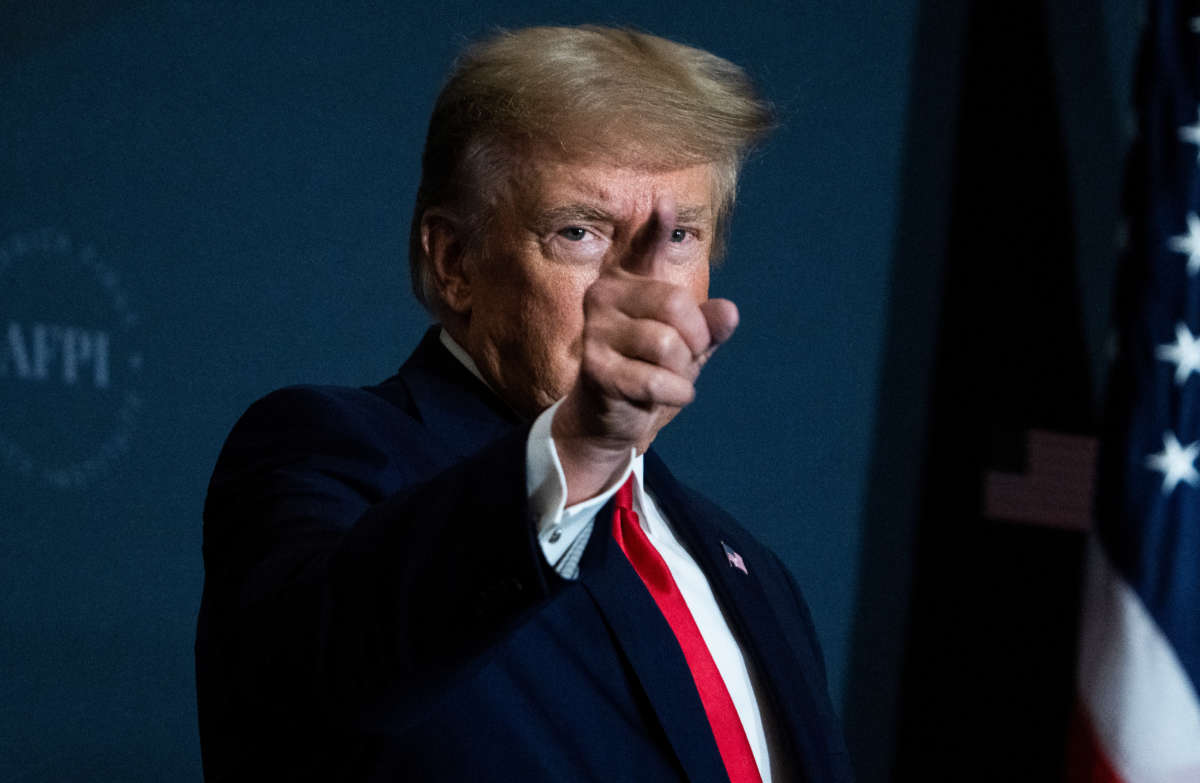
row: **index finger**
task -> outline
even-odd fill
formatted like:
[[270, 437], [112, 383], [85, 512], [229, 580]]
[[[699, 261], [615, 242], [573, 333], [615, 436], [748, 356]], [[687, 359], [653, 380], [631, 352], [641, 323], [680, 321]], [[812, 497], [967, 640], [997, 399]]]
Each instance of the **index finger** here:
[[656, 200], [651, 217], [643, 229], [643, 234], [625, 266], [627, 271], [653, 278], [666, 279], [667, 254], [676, 221], [676, 206], [673, 198], [668, 195]]

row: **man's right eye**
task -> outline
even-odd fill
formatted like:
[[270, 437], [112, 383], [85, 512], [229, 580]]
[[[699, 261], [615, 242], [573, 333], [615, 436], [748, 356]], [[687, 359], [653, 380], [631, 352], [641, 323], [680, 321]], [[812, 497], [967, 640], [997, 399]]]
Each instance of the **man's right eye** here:
[[558, 234], [571, 241], [576, 242], [581, 241], [586, 238], [588, 231], [581, 227], [575, 226], [572, 226], [561, 229]]

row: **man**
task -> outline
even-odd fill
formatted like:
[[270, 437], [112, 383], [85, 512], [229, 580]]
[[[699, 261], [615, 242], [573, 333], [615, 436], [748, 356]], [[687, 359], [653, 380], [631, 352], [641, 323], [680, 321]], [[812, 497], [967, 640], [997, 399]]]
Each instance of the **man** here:
[[724, 513], [677, 482], [646, 448], [691, 397], [703, 364], [737, 326], [734, 304], [707, 296], [710, 259], [721, 248], [741, 159], [770, 124], [770, 113], [739, 68], [708, 53], [643, 34], [591, 27], [530, 29], [496, 34], [461, 56], [433, 111], [412, 227], [413, 290], [439, 321], [395, 377], [368, 389], [301, 387], [279, 391], [252, 406], [229, 437], [214, 473], [205, 509], [206, 582], [197, 640], [198, 690], [205, 773], [209, 780], [634, 781], [844, 780], [850, 778], [812, 624], [799, 593], [778, 560]]

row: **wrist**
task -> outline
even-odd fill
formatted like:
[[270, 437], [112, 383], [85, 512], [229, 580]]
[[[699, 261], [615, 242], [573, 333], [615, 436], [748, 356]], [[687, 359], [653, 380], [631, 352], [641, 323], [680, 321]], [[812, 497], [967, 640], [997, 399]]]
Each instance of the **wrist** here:
[[552, 441], [562, 467], [567, 486], [566, 505], [572, 505], [597, 495], [616, 479], [626, 469], [632, 458], [633, 448], [631, 444], [589, 434], [578, 425], [572, 399], [569, 395], [555, 412], [551, 425]]

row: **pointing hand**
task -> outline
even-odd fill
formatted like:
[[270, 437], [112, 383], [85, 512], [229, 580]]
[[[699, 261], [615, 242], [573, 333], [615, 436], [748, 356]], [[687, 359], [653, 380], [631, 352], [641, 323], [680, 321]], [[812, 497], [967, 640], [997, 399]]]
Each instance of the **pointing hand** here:
[[581, 365], [577, 381], [556, 413], [551, 429], [568, 482], [568, 504], [598, 493], [624, 464], [632, 447], [644, 452], [659, 431], [683, 407], [695, 398], [694, 382], [713, 352], [733, 334], [738, 322], [737, 307], [723, 298], [698, 301], [693, 275], [703, 275], [701, 288], [707, 290], [707, 258], [681, 258], [674, 202], [662, 198], [623, 257], [607, 265], [585, 294]]

